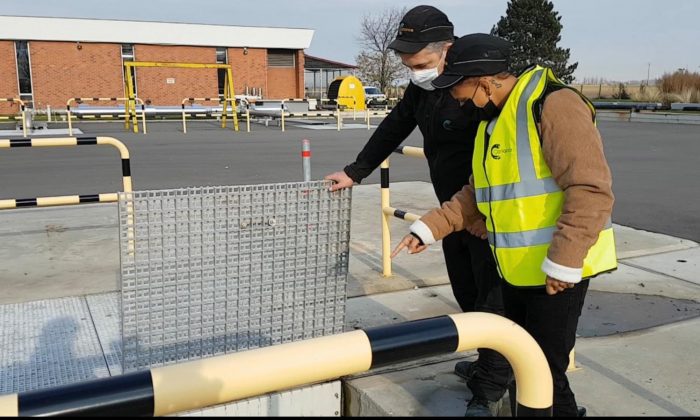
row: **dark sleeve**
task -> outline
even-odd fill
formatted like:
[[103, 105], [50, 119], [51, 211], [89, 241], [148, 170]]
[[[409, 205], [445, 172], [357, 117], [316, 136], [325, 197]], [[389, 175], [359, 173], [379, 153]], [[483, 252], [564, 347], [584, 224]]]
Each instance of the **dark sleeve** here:
[[357, 157], [355, 161], [344, 168], [345, 173], [356, 182], [359, 183], [368, 176], [409, 136], [416, 126], [415, 110], [421, 95], [420, 88], [410, 83], [403, 97], [384, 120], [383, 120]]

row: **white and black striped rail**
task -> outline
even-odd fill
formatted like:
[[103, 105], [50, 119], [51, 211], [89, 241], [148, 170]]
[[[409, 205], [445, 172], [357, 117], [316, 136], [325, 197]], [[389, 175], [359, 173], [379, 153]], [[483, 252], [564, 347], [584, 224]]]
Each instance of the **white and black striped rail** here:
[[54, 388], [0, 396], [0, 416], [161, 416], [220, 404], [291, 388], [335, 379], [379, 367], [436, 355], [485, 347], [498, 351], [511, 363], [516, 377], [517, 395], [516, 416], [551, 416], [553, 395], [552, 378], [546, 358], [533, 338], [521, 327], [501, 316], [485, 313], [473, 312], [444, 316], [361, 330], [161, 367], [139, 372]]
[[[96, 137], [82, 136], [81, 137], [45, 138], [0, 139], [0, 148], [45, 147], [83, 146], [90, 145], [108, 145], [118, 149], [121, 157], [122, 177], [124, 192], [132, 192], [132, 185], [129, 152], [125, 145], [118, 140], [110, 137]], [[0, 209], [9, 209], [21, 207], [41, 207], [101, 202], [118, 202], [118, 193], [107, 193], [105, 194], [91, 194], [11, 199], [0, 199]]]

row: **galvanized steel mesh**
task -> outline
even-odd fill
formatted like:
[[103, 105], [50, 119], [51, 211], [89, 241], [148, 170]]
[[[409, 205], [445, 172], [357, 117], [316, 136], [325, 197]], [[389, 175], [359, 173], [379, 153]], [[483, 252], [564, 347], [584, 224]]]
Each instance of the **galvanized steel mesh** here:
[[122, 361], [124, 372], [321, 336], [342, 332], [344, 327], [349, 248], [351, 189], [330, 193], [328, 180], [246, 186], [203, 187], [182, 189], [121, 193], [119, 203], [122, 294]]

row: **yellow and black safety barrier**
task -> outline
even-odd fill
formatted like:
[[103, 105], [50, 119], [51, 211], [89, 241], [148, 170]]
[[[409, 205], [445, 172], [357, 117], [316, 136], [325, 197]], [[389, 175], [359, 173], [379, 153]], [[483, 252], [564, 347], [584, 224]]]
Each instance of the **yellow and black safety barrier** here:
[[553, 390], [552, 377], [544, 354], [533, 338], [521, 327], [503, 317], [489, 313], [471, 312], [437, 317], [366, 329], [160, 367], [144, 371], [53, 388], [0, 396], [0, 416], [160, 416], [217, 405], [364, 372], [375, 368], [436, 355], [482, 348], [490, 348], [502, 354], [512, 366], [516, 380], [516, 417], [552, 416]]
[[386, 117], [390, 112], [392, 112], [387, 109], [382, 111], [370, 111], [370, 107], [367, 107], [366, 110], [365, 117], [367, 125], [367, 129], [370, 130], [371, 128], [371, 124], [370, 120], [372, 116], [379, 116]]
[[[392, 276], [391, 248], [391, 235], [389, 227], [389, 221], [391, 217], [395, 217], [412, 222], [418, 220], [421, 216], [391, 207], [390, 200], [389, 157], [380, 164], [381, 180], [381, 199], [382, 221], [382, 254], [383, 276], [388, 277]], [[423, 148], [408, 146], [403, 146], [393, 151], [396, 153], [419, 158], [425, 158]]]
[[[223, 92], [224, 100], [234, 101], [235, 97], [232, 68], [230, 64], [168, 62], [124, 61], [124, 89], [126, 96], [132, 97], [136, 97], [136, 87], [132, 72], [137, 68], [172, 68], [195, 69], [219, 69], [224, 70], [224, 81]], [[233, 127], [234, 131], [238, 131], [238, 120], [237, 113], [234, 108], [233, 117]], [[125, 102], [125, 110], [128, 115], [133, 109], [132, 102]], [[226, 111], [222, 115], [222, 129], [226, 124]]]
[[[237, 113], [236, 112], [235, 98], [222, 98], [224, 99], [218, 97], [214, 98], [202, 97], [189, 97], [183, 99], [181, 103], [182, 113], [182, 119], [183, 133], [187, 133], [186, 122], [186, 114], [187, 116], [185, 105], [186, 102], [194, 103], [196, 101], [214, 101], [219, 102], [222, 106], [222, 119], [221, 117], [222, 125], [221, 129], [226, 127], [226, 120], [228, 115], [228, 111], [227, 107], [230, 102], [233, 114]], [[235, 130], [235, 124], [234, 127]]]
[[[82, 136], [81, 137], [49, 138], [0, 139], [0, 148], [39, 147], [55, 147], [97, 145], [108, 145], [118, 149], [121, 157], [123, 187], [125, 192], [132, 192], [132, 186], [129, 151], [123, 143], [116, 139], [109, 137], [94, 137]], [[107, 193], [105, 194], [94, 194], [13, 199], [0, 199], [0, 209], [11, 209], [21, 207], [41, 207], [101, 202], [118, 202], [118, 193]]]
[[125, 129], [129, 129], [131, 123], [134, 133], [138, 133], [138, 119], [135, 112], [131, 110], [136, 108], [127, 105], [131, 102], [138, 102], [141, 106], [141, 114], [143, 130], [143, 134], [147, 134], [145, 108], [145, 104], [143, 100], [137, 97], [131, 98], [105, 97], [72, 97], [67, 100], [67, 117], [68, 121], [69, 135], [73, 136], [72, 129], [72, 118], [71, 103], [75, 102], [78, 103], [90, 101], [97, 102], [102, 101], [125, 102], [125, 103], [130, 111], [124, 114], [125, 122]]
[[[23, 130], [23, 137], [27, 137], [26, 111], [26, 107], [24, 101], [18, 98], [13, 98], [0, 98], [0, 102], [5, 102], [18, 103], [20, 106], [20, 112]], [[8, 119], [12, 118], [16, 119], [16, 117], [0, 117], [0, 119]]]

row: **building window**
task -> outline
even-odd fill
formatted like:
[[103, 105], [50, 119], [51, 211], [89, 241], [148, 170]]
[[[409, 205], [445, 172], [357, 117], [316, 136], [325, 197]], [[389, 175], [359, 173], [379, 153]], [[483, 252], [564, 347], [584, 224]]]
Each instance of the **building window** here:
[[[133, 44], [122, 44], [121, 48], [122, 56], [122, 63], [129, 61], [135, 61], [135, 52]], [[138, 96], [137, 90], [136, 75], [136, 71], [135, 67], [130, 67], [131, 77], [133, 82], [134, 90], [134, 95]], [[126, 78], [126, 74], [123, 73], [124, 80]], [[125, 71], [125, 67], [123, 67], [123, 72]]]
[[30, 106], [33, 99], [32, 90], [30, 57], [28, 41], [15, 41], [17, 72], [20, 98], [21, 99]]
[[227, 64], [227, 48], [223, 47], [217, 47], [216, 50], [216, 63], [219, 64]]
[[268, 67], [295, 67], [295, 61], [296, 55], [294, 50], [290, 50], [270, 49], [268, 52]]
[[[220, 97], [224, 97], [225, 82], [226, 76], [226, 69], [217, 69], [218, 81], [218, 93]], [[228, 59], [227, 48], [223, 47], [216, 47], [216, 64], [228, 64]]]

